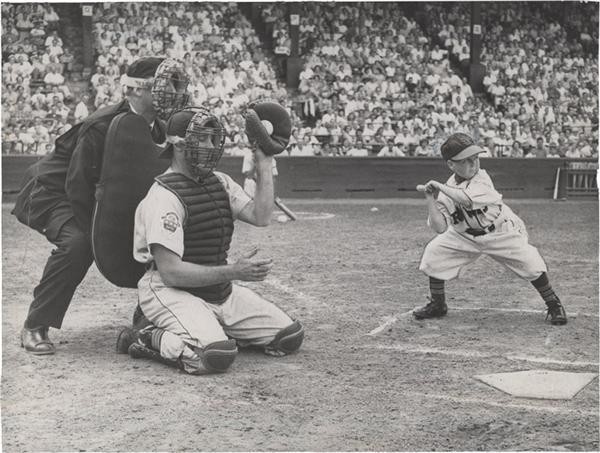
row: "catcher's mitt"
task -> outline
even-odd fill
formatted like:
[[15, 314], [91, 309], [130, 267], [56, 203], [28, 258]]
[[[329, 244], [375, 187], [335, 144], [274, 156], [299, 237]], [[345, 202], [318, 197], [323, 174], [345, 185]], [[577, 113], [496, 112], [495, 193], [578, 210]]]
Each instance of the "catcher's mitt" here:
[[[251, 143], [258, 145], [265, 155], [271, 156], [282, 153], [288, 145], [291, 134], [291, 118], [285, 109], [280, 105], [274, 102], [264, 100], [251, 103], [245, 115], [245, 129]], [[272, 132], [268, 131], [269, 123], [272, 127]]]

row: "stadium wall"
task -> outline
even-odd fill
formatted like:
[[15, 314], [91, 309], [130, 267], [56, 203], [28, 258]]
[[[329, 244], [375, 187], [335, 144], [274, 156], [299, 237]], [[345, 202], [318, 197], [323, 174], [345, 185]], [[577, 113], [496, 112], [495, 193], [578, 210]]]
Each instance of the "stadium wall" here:
[[[444, 162], [436, 158], [372, 158], [350, 157], [339, 158], [315, 157], [277, 157], [277, 166], [279, 174], [276, 183], [278, 196], [286, 198], [419, 198], [423, 195], [415, 191], [415, 186], [426, 182], [431, 179], [445, 181], [450, 173]], [[490, 173], [498, 190], [507, 198], [552, 198], [558, 168], [565, 169], [571, 161], [560, 159], [515, 159], [507, 158], [499, 159], [481, 158], [481, 166]], [[25, 169], [39, 158], [35, 156], [14, 156], [4, 155], [2, 159], [2, 187], [4, 200], [11, 200], [19, 189]], [[221, 160], [218, 169], [227, 173], [239, 183], [243, 184], [243, 177], [241, 173], [242, 157], [226, 157]], [[587, 159], [578, 159], [579, 162], [593, 163], [597, 161]]]

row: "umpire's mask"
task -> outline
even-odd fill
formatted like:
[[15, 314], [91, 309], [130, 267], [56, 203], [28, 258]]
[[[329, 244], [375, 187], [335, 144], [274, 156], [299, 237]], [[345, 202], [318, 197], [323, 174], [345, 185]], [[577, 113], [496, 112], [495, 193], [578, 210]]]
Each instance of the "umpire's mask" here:
[[163, 119], [169, 118], [174, 111], [181, 109], [187, 104], [189, 97], [187, 90], [189, 79], [184, 71], [183, 65], [174, 59], [166, 58], [158, 67], [155, 74], [151, 90], [154, 108], [158, 116]]
[[223, 149], [226, 136], [226, 132], [218, 118], [205, 109], [198, 107], [188, 107], [174, 113], [167, 123], [167, 140], [169, 144], [159, 157], [167, 158], [172, 156], [173, 146], [183, 149], [185, 153], [185, 159], [189, 170], [194, 177], [200, 178], [210, 173], [217, 165], [223, 153]]

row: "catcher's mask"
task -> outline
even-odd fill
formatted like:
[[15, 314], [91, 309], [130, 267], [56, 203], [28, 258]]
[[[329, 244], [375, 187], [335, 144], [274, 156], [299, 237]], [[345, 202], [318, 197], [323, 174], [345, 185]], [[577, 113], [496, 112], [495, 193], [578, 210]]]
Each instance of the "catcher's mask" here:
[[184, 108], [187, 103], [189, 98], [187, 91], [189, 79], [186, 75], [182, 64], [173, 59], [165, 59], [158, 67], [156, 71], [151, 90], [154, 109], [159, 117], [165, 119], [169, 118], [174, 111]]
[[217, 165], [223, 153], [226, 131], [217, 117], [204, 108], [196, 107], [187, 107], [174, 113], [167, 122], [167, 129], [166, 133], [168, 145], [160, 155], [161, 158], [172, 158], [173, 146], [183, 150], [185, 154], [185, 160], [192, 175], [197, 178], [201, 177], [211, 172]]

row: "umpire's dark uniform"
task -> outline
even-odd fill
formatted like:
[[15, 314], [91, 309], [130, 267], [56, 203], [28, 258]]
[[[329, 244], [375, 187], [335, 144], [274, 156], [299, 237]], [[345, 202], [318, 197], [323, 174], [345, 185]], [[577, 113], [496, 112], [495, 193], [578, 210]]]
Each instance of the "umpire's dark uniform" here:
[[[20, 221], [44, 234], [48, 240], [57, 246], [47, 261], [40, 283], [34, 290], [34, 299], [30, 307], [25, 326], [31, 328], [42, 326], [60, 328], [75, 290], [86, 274], [93, 261], [90, 236], [95, 198], [95, 188], [100, 176], [106, 134], [113, 117], [130, 109], [126, 100], [118, 104], [101, 109], [56, 139], [55, 150], [30, 167], [27, 172], [25, 185], [18, 197], [13, 213]], [[160, 143], [161, 128], [157, 126], [153, 132], [154, 139]]]
[[[129, 103], [125, 100], [118, 104], [100, 109], [56, 139], [55, 150], [27, 169], [24, 186], [18, 196], [13, 213], [19, 221], [44, 234], [57, 248], [51, 252], [38, 285], [34, 290], [34, 298], [31, 304], [21, 337], [22, 344], [27, 350], [36, 354], [52, 354], [55, 348], [47, 337], [48, 327], [60, 328], [76, 288], [84, 278], [93, 261], [91, 230], [96, 186], [100, 177], [106, 134], [112, 120], [119, 114], [130, 110]], [[151, 134], [157, 143], [164, 141], [164, 127], [157, 118]], [[158, 63], [152, 62], [152, 76]]]

